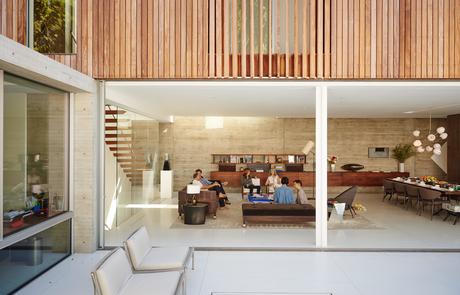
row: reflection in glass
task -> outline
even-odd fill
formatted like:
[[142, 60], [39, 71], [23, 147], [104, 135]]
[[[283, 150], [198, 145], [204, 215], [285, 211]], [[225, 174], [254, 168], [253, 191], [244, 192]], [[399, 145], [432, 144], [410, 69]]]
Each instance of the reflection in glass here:
[[32, 27], [30, 31], [32, 32], [31, 37], [32, 38], [31, 43], [36, 51], [43, 53], [65, 53], [67, 54], [75, 52], [75, 19], [74, 14], [75, 0], [29, 0], [29, 7], [31, 18], [31, 23]]
[[[71, 221], [67, 220], [35, 235], [10, 246], [0, 250], [0, 295], [4, 294], [8, 294], [19, 288], [57, 263], [69, 255], [70, 255], [70, 228]], [[37, 294], [42, 293], [38, 289]]]
[[105, 230], [109, 232], [126, 222], [140, 211], [130, 207], [134, 204], [145, 204], [151, 202], [156, 197], [155, 193], [159, 191], [159, 172], [163, 163], [159, 156], [159, 122], [155, 120], [113, 105], [106, 105], [105, 110], [105, 226]]
[[5, 75], [4, 92], [3, 176], [3, 223], [4, 237], [28, 226], [42, 222], [47, 218], [66, 211], [68, 207], [66, 185], [66, 144], [68, 94], [64, 92], [9, 75]]

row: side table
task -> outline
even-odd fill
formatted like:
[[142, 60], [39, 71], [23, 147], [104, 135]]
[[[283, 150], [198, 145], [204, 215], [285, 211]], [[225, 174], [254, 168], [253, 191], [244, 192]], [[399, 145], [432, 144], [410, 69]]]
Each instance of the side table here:
[[206, 220], [206, 215], [208, 204], [198, 203], [194, 205], [192, 204], [187, 204], [183, 205], [184, 217], [184, 224], [193, 225], [195, 225], [204, 224]]

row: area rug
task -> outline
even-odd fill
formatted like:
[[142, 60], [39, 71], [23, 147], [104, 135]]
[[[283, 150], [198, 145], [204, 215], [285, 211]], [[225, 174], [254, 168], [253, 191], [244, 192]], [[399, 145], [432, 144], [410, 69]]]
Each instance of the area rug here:
[[[171, 229], [242, 229], [242, 212], [241, 205], [243, 202], [240, 197], [230, 196], [232, 204], [218, 210], [216, 220], [209, 216], [208, 216], [204, 225], [185, 225], [182, 218], [178, 217], [170, 226]], [[363, 216], [358, 214], [354, 219], [349, 215], [345, 215], [343, 221], [340, 221], [336, 218], [331, 218], [328, 224], [328, 229], [333, 230], [338, 230], [385, 229], [377, 225]], [[276, 229], [282, 228], [293, 229], [299, 228], [300, 229], [315, 229], [315, 222], [304, 224], [248, 224], [246, 228], [253, 228]]]

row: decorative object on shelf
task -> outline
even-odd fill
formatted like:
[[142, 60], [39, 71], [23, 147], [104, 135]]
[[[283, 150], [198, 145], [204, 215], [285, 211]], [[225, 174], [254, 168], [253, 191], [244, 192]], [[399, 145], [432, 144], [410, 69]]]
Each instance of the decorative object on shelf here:
[[364, 169], [364, 166], [360, 164], [347, 164], [340, 167], [344, 170], [356, 172], [360, 170]]
[[[448, 136], [445, 127], [441, 126], [437, 128], [435, 134], [432, 130], [431, 112], [430, 112], [429, 121], [429, 130], [428, 134], [426, 138], [430, 143], [434, 143], [433, 146], [427, 144], [426, 147], [423, 147], [423, 142], [419, 138], [421, 134], [420, 130], [417, 129], [412, 132], [413, 136], [417, 138], [412, 144], [417, 148], [417, 152], [421, 153], [426, 152], [432, 153], [431, 152], [435, 155], [441, 155], [441, 144], [436, 140], [441, 141], [446, 140]], [[438, 138], [439, 135], [439, 140]]]
[[[392, 153], [392, 157], [398, 161], [399, 165], [399, 172], [404, 172], [405, 170], [405, 161], [415, 155], [416, 153], [413, 146], [409, 144], [397, 144], [394, 149], [393, 147]], [[421, 146], [420, 146], [416, 149], [421, 149], [419, 148], [425, 149]]]
[[171, 170], [169, 159], [169, 154], [167, 153], [165, 153], [165, 158], [163, 166], [163, 169], [161, 170], [167, 171]]
[[338, 162], [338, 157], [334, 155], [333, 155], [329, 157], [328, 158], [328, 162], [330, 166], [330, 170], [331, 172], [335, 172], [336, 166], [337, 160]]

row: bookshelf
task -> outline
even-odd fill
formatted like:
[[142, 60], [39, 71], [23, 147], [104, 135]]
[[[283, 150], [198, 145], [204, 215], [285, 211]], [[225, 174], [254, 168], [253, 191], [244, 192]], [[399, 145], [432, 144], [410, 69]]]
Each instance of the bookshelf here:
[[306, 156], [303, 154], [212, 154], [212, 164], [275, 164], [306, 164]]

